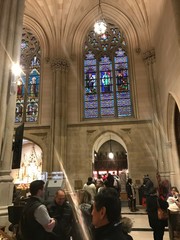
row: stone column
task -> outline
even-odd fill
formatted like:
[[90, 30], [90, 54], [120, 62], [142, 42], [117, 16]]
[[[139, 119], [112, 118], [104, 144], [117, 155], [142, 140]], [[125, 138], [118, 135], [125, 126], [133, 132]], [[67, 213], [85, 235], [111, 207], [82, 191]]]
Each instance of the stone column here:
[[66, 148], [67, 126], [67, 74], [69, 66], [69, 64], [67, 60], [63, 58], [55, 58], [50, 60], [50, 64], [54, 74], [53, 85], [53, 101], [52, 99], [53, 104], [52, 109], [53, 107], [52, 122], [52, 147], [51, 145], [52, 152], [51, 157], [52, 155], [52, 171], [59, 171], [63, 170], [63, 165], [65, 168], [66, 154]]
[[12, 74], [11, 71], [12, 62], [18, 63], [20, 55], [20, 47], [22, 32], [24, 5], [25, 0], [0, 0], [0, 56], [1, 60], [0, 77], [0, 143], [0, 190], [1, 194], [0, 201], [0, 225], [6, 224], [7, 218], [7, 206], [12, 204], [13, 185], [12, 180], [14, 180], [10, 176], [12, 161], [12, 146], [14, 126], [15, 113], [16, 95], [16, 80]]
[[159, 107], [158, 109], [158, 104], [159, 98], [158, 100], [159, 95], [158, 88], [159, 90], [158, 81], [155, 81], [154, 72], [155, 72], [154, 68], [156, 59], [155, 55], [155, 51], [156, 50], [152, 49], [143, 54], [143, 59], [147, 67], [148, 74], [149, 78], [149, 82], [150, 88], [151, 97], [153, 112], [153, 122], [154, 136], [155, 140], [154, 149], [152, 149], [152, 151], [154, 150], [155, 151], [151, 154], [155, 155], [155, 159], [157, 164], [157, 171], [159, 171], [160, 172], [165, 170], [165, 164], [166, 164], [164, 160], [165, 159], [163, 149], [163, 134], [161, 131], [164, 127], [159, 124], [162, 124], [161, 117], [161, 111]]

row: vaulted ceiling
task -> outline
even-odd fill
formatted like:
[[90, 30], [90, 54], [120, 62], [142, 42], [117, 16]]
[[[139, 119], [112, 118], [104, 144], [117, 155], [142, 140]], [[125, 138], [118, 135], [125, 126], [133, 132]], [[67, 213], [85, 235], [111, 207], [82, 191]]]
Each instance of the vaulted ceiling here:
[[[44, 42], [44, 44], [48, 44], [52, 51], [59, 49], [60, 52], [64, 48], [68, 49], [70, 46], [80, 44], [88, 31], [99, 17], [99, 0], [26, 0], [25, 7], [24, 26], [30, 26], [35, 31]], [[156, 0], [101, 0], [101, 7], [105, 20], [117, 24], [134, 43], [134, 48], [139, 48], [139, 47], [148, 49], [151, 45], [149, 24], [149, 19], [151, 8], [151, 4]]]

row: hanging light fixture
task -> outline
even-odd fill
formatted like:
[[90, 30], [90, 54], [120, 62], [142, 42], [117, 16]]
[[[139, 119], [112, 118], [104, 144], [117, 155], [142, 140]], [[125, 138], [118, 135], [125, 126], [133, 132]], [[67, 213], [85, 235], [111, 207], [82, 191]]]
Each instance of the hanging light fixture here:
[[111, 138], [110, 136], [110, 151], [108, 155], [110, 159], [113, 159], [114, 157], [114, 155], [112, 151]]
[[100, 35], [100, 34], [104, 34], [106, 30], [107, 26], [107, 25], [103, 17], [103, 13], [101, 7], [101, 0], [99, 0], [98, 13], [100, 15], [100, 19], [99, 20], [95, 22], [94, 27], [94, 32]]

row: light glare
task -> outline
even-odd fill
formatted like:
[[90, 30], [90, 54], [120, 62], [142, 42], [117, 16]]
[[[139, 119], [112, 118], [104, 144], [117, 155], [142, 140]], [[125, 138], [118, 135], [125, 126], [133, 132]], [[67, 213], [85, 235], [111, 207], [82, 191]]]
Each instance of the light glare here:
[[104, 34], [106, 30], [107, 27], [105, 22], [101, 20], [102, 21], [97, 21], [94, 25], [94, 32], [98, 34]]
[[109, 158], [112, 159], [114, 158], [114, 155], [111, 151], [109, 154]]
[[12, 73], [16, 76], [20, 76], [20, 75], [22, 71], [20, 65], [16, 63], [17, 64], [13, 63], [12, 66], [11, 70], [12, 68]]

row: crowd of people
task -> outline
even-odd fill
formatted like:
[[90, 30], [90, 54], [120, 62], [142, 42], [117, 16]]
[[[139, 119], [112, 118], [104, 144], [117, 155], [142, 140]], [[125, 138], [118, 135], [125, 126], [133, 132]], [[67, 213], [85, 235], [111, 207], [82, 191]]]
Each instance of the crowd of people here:
[[[59, 189], [55, 194], [54, 199], [43, 203], [43, 197], [45, 189], [45, 183], [41, 180], [35, 180], [30, 185], [30, 195], [24, 208], [17, 232], [17, 240], [81, 240], [85, 240], [84, 236], [89, 236], [86, 239], [99, 240], [113, 240], [117, 239], [122, 240], [133, 240], [132, 236], [129, 234], [131, 231], [133, 223], [131, 219], [126, 217], [122, 217], [121, 212], [121, 201], [120, 197], [121, 185], [117, 175], [108, 173], [106, 176], [98, 176], [96, 180], [91, 177], [88, 178], [82, 189], [76, 192], [76, 197], [78, 200], [78, 209], [81, 214], [81, 219], [75, 218], [73, 202], [68, 201], [67, 195], [64, 189]], [[158, 190], [148, 176], [146, 176], [143, 181], [144, 193], [146, 200], [146, 209], [150, 226], [153, 231], [154, 240], [163, 240], [164, 231], [168, 223], [167, 219], [158, 219], [158, 209], [159, 207], [166, 211], [169, 208], [174, 204], [180, 209], [180, 196], [177, 188], [173, 186], [166, 198], [158, 193]], [[132, 179], [128, 177], [126, 186], [129, 208], [132, 212], [137, 211], [136, 204], [136, 194], [134, 185]], [[82, 225], [86, 225], [86, 233], [84, 235]]]
[[[146, 205], [146, 209], [148, 217], [149, 224], [152, 229], [153, 233], [153, 236], [154, 240], [163, 240], [164, 233], [165, 229], [168, 225], [168, 209], [172, 211], [172, 210], [179, 211], [180, 209], [180, 196], [177, 187], [172, 187], [168, 190], [169, 186], [167, 183], [167, 185], [159, 184], [159, 187], [155, 187], [153, 183], [150, 179], [148, 175], [147, 174], [144, 178], [143, 185], [145, 201]], [[163, 215], [159, 216], [159, 208], [162, 214], [163, 211]], [[179, 230], [180, 232], [180, 228], [179, 226]]]

